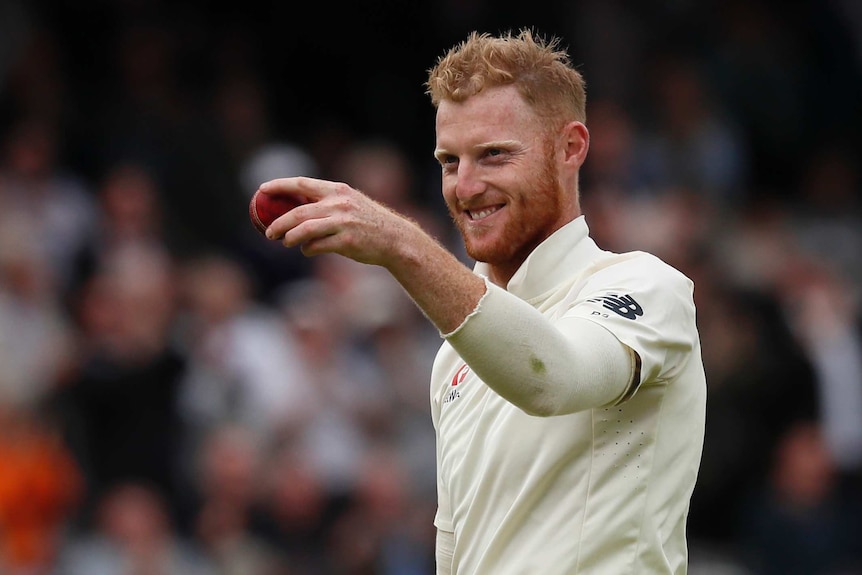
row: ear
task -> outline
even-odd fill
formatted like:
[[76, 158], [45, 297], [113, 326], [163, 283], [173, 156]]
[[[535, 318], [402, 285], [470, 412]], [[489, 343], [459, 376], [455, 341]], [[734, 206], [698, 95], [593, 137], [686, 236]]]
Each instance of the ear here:
[[589, 149], [589, 133], [587, 127], [582, 122], [574, 121], [566, 125], [563, 130], [564, 158], [564, 162], [577, 170], [581, 167], [585, 160]]

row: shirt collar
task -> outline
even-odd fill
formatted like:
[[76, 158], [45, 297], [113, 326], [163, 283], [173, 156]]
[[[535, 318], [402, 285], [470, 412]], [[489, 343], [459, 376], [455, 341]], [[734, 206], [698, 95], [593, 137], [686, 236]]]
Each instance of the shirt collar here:
[[[577, 271], [585, 267], [598, 256], [601, 251], [590, 237], [585, 217], [581, 215], [558, 230], [536, 247], [513, 276], [506, 287], [508, 291], [527, 301], [542, 296], [573, 276]], [[483, 262], [477, 262], [473, 272], [488, 278], [489, 266]]]

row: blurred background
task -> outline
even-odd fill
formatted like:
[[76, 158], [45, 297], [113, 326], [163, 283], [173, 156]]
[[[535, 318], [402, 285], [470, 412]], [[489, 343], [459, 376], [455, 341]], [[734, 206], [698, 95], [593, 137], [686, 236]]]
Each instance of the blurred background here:
[[248, 0], [215, 7], [201, 0], [0, 0], [0, 573], [11, 575], [420, 575], [433, 573], [434, 441], [428, 406], [428, 374], [440, 339], [386, 274], [336, 257], [306, 258], [261, 238], [248, 221], [247, 204], [258, 183], [276, 176], [307, 175], [343, 180], [411, 216], [467, 262], [439, 196], [439, 169], [432, 158], [434, 113], [422, 85], [435, 59], [473, 30], [497, 32], [527, 27], [560, 38], [587, 79], [591, 150], [582, 177], [582, 203], [595, 238], [606, 250], [650, 250], [692, 277], [710, 393], [704, 462], [690, 511], [691, 574], [862, 574], [862, 178], [862, 4], [853, 0], [724, 0], [501, 2], [469, 0], [282, 3]]

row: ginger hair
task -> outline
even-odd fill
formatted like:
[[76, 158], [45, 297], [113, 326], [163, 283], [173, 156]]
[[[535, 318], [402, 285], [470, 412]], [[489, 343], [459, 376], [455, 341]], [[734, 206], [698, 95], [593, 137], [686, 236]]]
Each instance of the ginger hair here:
[[513, 85], [532, 109], [548, 122], [586, 121], [586, 93], [584, 78], [573, 66], [567, 53], [559, 47], [560, 40], [555, 37], [548, 39], [535, 35], [528, 29], [523, 29], [516, 34], [509, 32], [499, 36], [493, 36], [487, 33], [472, 32], [464, 41], [452, 48], [430, 69], [426, 87], [435, 108], [444, 100], [462, 102], [486, 89], [502, 86]]

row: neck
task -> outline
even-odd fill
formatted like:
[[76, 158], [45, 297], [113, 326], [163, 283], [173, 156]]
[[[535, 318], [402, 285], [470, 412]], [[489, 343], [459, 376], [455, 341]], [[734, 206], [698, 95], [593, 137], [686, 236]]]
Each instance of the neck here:
[[501, 266], [493, 265], [489, 266], [489, 271], [488, 278], [492, 283], [505, 289], [509, 282], [522, 263], [522, 261], [514, 266]]
[[560, 222], [551, 228], [535, 242], [523, 247], [520, 251], [506, 261], [494, 263], [488, 262], [488, 277], [491, 282], [505, 289], [511, 279], [526, 260], [535, 249], [557, 231], [581, 216], [579, 208], [573, 217]]

